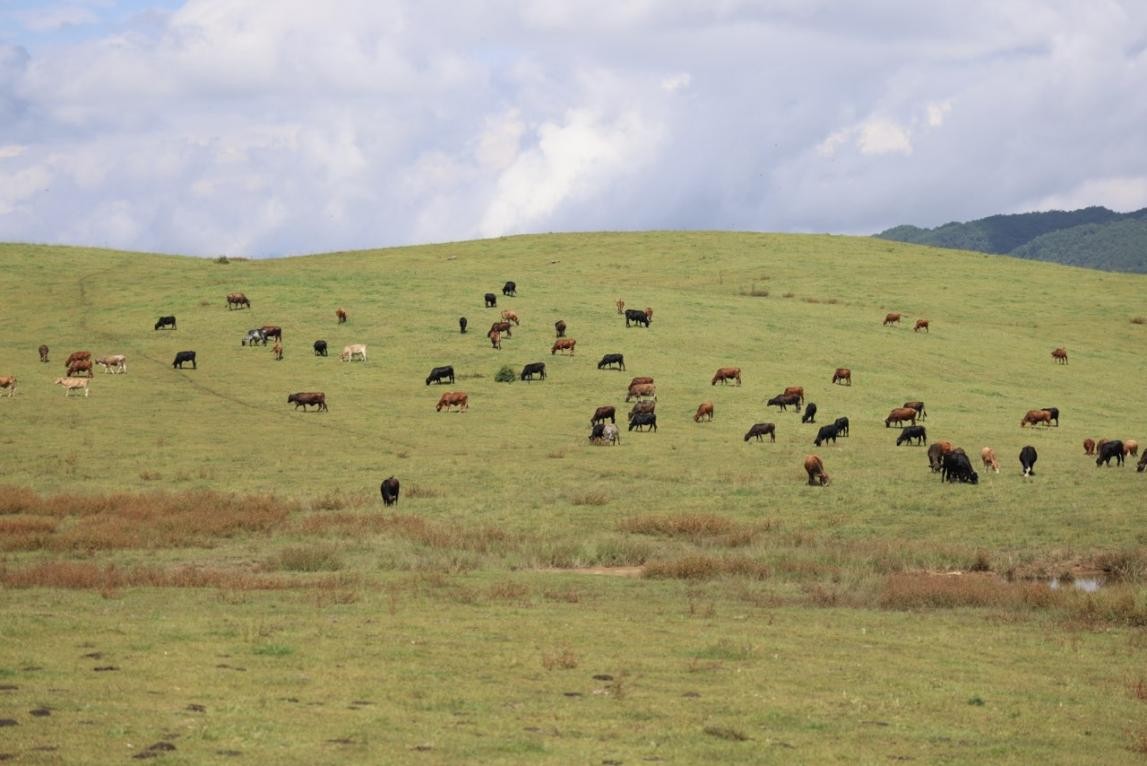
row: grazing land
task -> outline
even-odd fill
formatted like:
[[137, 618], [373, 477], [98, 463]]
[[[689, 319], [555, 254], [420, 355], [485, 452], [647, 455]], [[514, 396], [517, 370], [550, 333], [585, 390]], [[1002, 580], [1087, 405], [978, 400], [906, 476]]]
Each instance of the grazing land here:
[[[0, 396], [4, 471], [0, 499], [0, 757], [26, 763], [102, 763], [151, 758], [167, 763], [759, 762], [1142, 763], [1147, 756], [1147, 539], [1142, 518], [1147, 477], [1133, 466], [1098, 468], [1081, 448], [1084, 437], [1147, 441], [1147, 279], [857, 237], [654, 232], [539, 236], [262, 261], [226, 261], [72, 248], [0, 245], [1, 375], [18, 378], [14, 396]], [[909, 399], [926, 402], [928, 440], [948, 439], [971, 456], [979, 484], [942, 484], [921, 446], [899, 446], [883, 419]], [[89, 397], [68, 397], [54, 384], [70, 351], [126, 355], [126, 374], [95, 372]], [[626, 383], [645, 374], [657, 380], [657, 432], [627, 431]], [[590, 415], [607, 403], [618, 407], [621, 446], [590, 446]], [[815, 424], [764, 404], [791, 385], [819, 407]], [[283, 359], [239, 341], [262, 325], [282, 326]], [[546, 380], [498, 382], [499, 369], [545, 361]], [[494, 351], [484, 333], [507, 307], [522, 320]], [[626, 328], [616, 300], [655, 310], [649, 327]], [[833, 480], [828, 487], [809, 487], [802, 459], [815, 451]], [[847, 415], [851, 434], [814, 449], [818, 427]], [[1027, 410], [1059, 407], [1060, 426], [1019, 427]], [[577, 342], [577, 355], [550, 354], [558, 318]], [[288, 394], [322, 391], [330, 411], [296, 409]], [[402, 483], [399, 504], [383, 510], [378, 484], [393, 473]], [[469, 393], [466, 412], [434, 411], [447, 390]], [[754, 422], [776, 422], [776, 443], [741, 438]], [[1027, 444], [1039, 450], [1033, 479], [1022, 478], [1017, 454]], [[743, 385], [710, 385], [715, 369], [739, 366]], [[452, 364], [455, 384], [425, 385], [428, 371]], [[606, 353], [624, 353], [626, 371], [596, 368]], [[340, 350], [366, 343], [368, 361], [339, 361]], [[982, 469], [981, 446], [999, 454], [1001, 474]], [[171, 367], [182, 350], [197, 351], [197, 369]], [[830, 384], [835, 368], [852, 368], [852, 386]], [[231, 292], [244, 292], [252, 308], [227, 310]], [[714, 402], [713, 421], [692, 421], [702, 401]], [[903, 312], [901, 326], [881, 326], [888, 312]], [[318, 338], [329, 341], [329, 357], [312, 354]], [[1049, 355], [1059, 345], [1071, 355], [1065, 366]], [[173, 314], [177, 329], [152, 327]]]

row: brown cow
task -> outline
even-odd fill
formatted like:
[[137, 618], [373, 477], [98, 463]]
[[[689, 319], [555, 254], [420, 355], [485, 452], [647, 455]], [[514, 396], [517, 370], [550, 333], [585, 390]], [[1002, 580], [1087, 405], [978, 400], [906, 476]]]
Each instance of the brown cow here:
[[1066, 364], [1068, 363], [1068, 356], [1065, 347], [1058, 347], [1051, 352], [1051, 355], [1057, 363]]
[[929, 333], [929, 319], [918, 319], [915, 323], [914, 328], [914, 332], [918, 332], [922, 330]]
[[711, 402], [703, 402], [698, 408], [693, 418], [695, 422], [699, 422], [704, 418], [710, 421], [712, 421], [714, 414], [714, 404]]
[[996, 455], [994, 451], [991, 447], [983, 447], [981, 451], [981, 457], [985, 470], [989, 468], [998, 474], [999, 472], [999, 463]]
[[1021, 427], [1031, 424], [1033, 427], [1039, 423], [1044, 423], [1050, 427], [1051, 423], [1051, 413], [1046, 410], [1030, 410], [1025, 415], [1021, 421]]
[[628, 402], [635, 398], [640, 399], [646, 397], [656, 399], [656, 389], [654, 384], [649, 383], [647, 384], [638, 384], [630, 387], [630, 388], [624, 401]]
[[883, 326], [899, 325], [901, 319], [904, 314], [897, 312], [887, 313], [883, 322]]
[[908, 408], [916, 409], [920, 420], [925, 420], [927, 417], [925, 409], [925, 405], [923, 401], [907, 401], [901, 406]]
[[936, 473], [941, 470], [944, 456], [953, 451], [954, 446], [950, 441], [940, 440], [929, 446], [927, 453], [931, 470]]
[[336, 315], [338, 324], [342, 324], [347, 322], [347, 312], [341, 307], [336, 309]]
[[272, 351], [275, 359], [279, 361], [283, 360], [283, 346], [280, 340], [276, 340], [276, 341], [272, 347]]
[[607, 418], [609, 421], [616, 424], [615, 407], [611, 405], [597, 407], [591, 419], [591, 426], [600, 423], [604, 423]]
[[653, 309], [650, 307], [645, 307], [644, 312], [645, 316], [648, 321], [651, 321], [653, 314]]
[[916, 419], [919, 413], [914, 408], [908, 407], [901, 407], [892, 409], [885, 421], [886, 427], [889, 427], [891, 423], [895, 422], [902, 426], [904, 421], [908, 421], [911, 425], [915, 425]]
[[830, 479], [828, 475], [824, 470], [824, 466], [820, 457], [816, 455], [808, 455], [804, 460], [804, 467], [808, 475], [808, 484], [811, 486], [826, 486], [830, 483]]
[[643, 384], [651, 384], [655, 382], [653, 377], [645, 376], [633, 377], [629, 384], [629, 389], [636, 385]]
[[1124, 448], [1124, 454], [1127, 455], [1134, 456], [1138, 455], [1139, 446], [1136, 440], [1131, 439], [1123, 440]]
[[496, 331], [508, 338], [512, 338], [511, 323], [507, 321], [494, 322], [490, 328], [490, 332]]
[[41, 363], [45, 363], [49, 362], [49, 348], [46, 344], [41, 344], [38, 349], [40, 361]]
[[623, 315], [625, 310], [625, 301], [619, 298], [616, 302], [616, 307], [618, 315]]
[[1083, 442], [1083, 447], [1085, 451], [1085, 455], [1091, 456], [1095, 454], [1096, 444], [1095, 440], [1089, 438], [1085, 438]]
[[231, 293], [227, 295], [227, 305], [228, 309], [243, 307], [244, 306], [249, 309], [251, 308], [251, 304], [248, 298], [241, 292], [239, 293]]
[[468, 394], [461, 391], [455, 392], [447, 392], [442, 394], [436, 406], [436, 411], [440, 411], [445, 407], [448, 413], [451, 407], [457, 406], [460, 413], [468, 408]]
[[502, 348], [501, 341], [501, 334], [496, 330], [491, 329], [487, 334], [493, 348], [499, 350]]
[[805, 398], [804, 394], [804, 390], [802, 386], [789, 386], [784, 389], [781, 396], [794, 396], [798, 397], [798, 403], [803, 403]]
[[68, 357], [65, 362], [65, 367], [67, 368], [77, 361], [90, 360], [92, 355], [90, 351], [73, 351]]
[[294, 403], [297, 411], [301, 407], [306, 411], [308, 406], [312, 405], [316, 406], [316, 411], [324, 412], [328, 411], [324, 392], [296, 392], [288, 395], [287, 403]]
[[553, 355], [559, 351], [568, 351], [570, 356], [574, 355], [577, 340], [570, 338], [559, 338], [554, 343], [551, 349], [551, 355]]
[[655, 413], [656, 407], [656, 400], [642, 400], [636, 402], [627, 415], [627, 419], [633, 419], [634, 415], [644, 413]]
[[735, 380], [737, 385], [741, 385], [741, 369], [734, 367], [722, 367], [717, 369], [711, 381], [711, 385], [715, 385], [719, 381], [725, 384], [730, 380]]
[[71, 378], [78, 377], [80, 373], [87, 373], [88, 377], [93, 377], [92, 362], [89, 358], [73, 362], [67, 369], [67, 377]]
[[282, 337], [282, 330], [280, 326], [264, 325], [258, 329], [260, 329], [266, 339], [275, 338], [281, 341]]
[[848, 368], [837, 368], [834, 373], [832, 381], [833, 385], [839, 382], [843, 384], [851, 385], [851, 370]]
[[14, 396], [17, 380], [15, 376], [0, 376], [0, 389], [6, 389], [8, 392], [8, 398]]
[[501, 316], [504, 321], [513, 322], [514, 325], [520, 325], [519, 318], [516, 312], [512, 310], [508, 309], [501, 311]]
[[566, 321], [558, 319], [554, 325], [556, 333], [556, 337], [560, 338], [565, 337], [565, 334], [567, 327]]

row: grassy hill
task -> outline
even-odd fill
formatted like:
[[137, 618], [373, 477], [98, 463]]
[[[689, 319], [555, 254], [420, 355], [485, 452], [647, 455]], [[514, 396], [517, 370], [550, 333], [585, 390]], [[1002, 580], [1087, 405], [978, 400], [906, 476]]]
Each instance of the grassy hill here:
[[[0, 584], [6, 624], [0, 659], [0, 701], [13, 725], [0, 753], [94, 763], [166, 743], [165, 762], [257, 759], [305, 763], [394, 760], [457, 762], [826, 759], [1025, 762], [1138, 761], [1147, 743], [1147, 708], [1142, 705], [1145, 547], [1140, 498], [1147, 479], [1132, 467], [1101, 469], [1079, 447], [1085, 436], [1147, 440], [1147, 396], [1142, 393], [1146, 279], [859, 237], [653, 232], [538, 236], [264, 261], [216, 261], [74, 248], [0, 245], [0, 301], [10, 322], [0, 339], [0, 375], [18, 376], [16, 396], [2, 399], [5, 480], [0, 490]], [[941, 485], [920, 447], [897, 447], [882, 418], [909, 398], [927, 402], [929, 438], [998, 451], [1004, 470], [974, 486]], [[657, 378], [657, 433], [623, 432], [620, 448], [588, 446], [588, 418], [599, 404], [624, 405], [625, 385], [634, 374]], [[89, 399], [67, 399], [53, 382], [70, 350], [127, 354], [127, 375], [95, 375]], [[848, 415], [853, 435], [818, 449], [798, 414], [765, 410], [765, 398], [803, 384], [823, 423]], [[523, 319], [499, 353], [483, 337], [497, 313], [481, 302], [488, 290]], [[285, 359], [239, 344], [246, 330], [267, 323], [284, 327]], [[1099, 571], [1108, 581], [1097, 594], [1047, 587], [1046, 577]], [[499, 367], [546, 361], [545, 383], [496, 383]], [[834, 481], [825, 489], [806, 486], [801, 459], [817, 451]], [[325, 390], [330, 413], [294, 411], [289, 391]], [[562, 318], [578, 343], [575, 357], [550, 356], [554, 321]], [[1060, 428], [1019, 429], [1024, 411], [1059, 406]], [[437, 395], [451, 387], [471, 394], [468, 413], [435, 413]], [[931, 319], [930, 334], [880, 326], [886, 311]], [[655, 309], [651, 328], [626, 328], [614, 303]], [[398, 509], [382, 510], [377, 484], [393, 473], [404, 486]], [[759, 420], [777, 423], [777, 443], [744, 443], [743, 433]], [[1040, 450], [1035, 480], [1022, 480], [1016, 455], [1025, 443]], [[425, 386], [427, 371], [446, 363], [458, 371], [455, 387]], [[368, 344], [369, 362], [341, 363], [336, 351], [351, 342]], [[714, 369], [741, 366], [743, 386], [710, 386]], [[199, 369], [172, 370], [175, 351], [197, 350]], [[627, 372], [596, 370], [598, 358], [624, 352]], [[223, 296], [243, 290], [254, 308], [228, 312]], [[829, 385], [837, 366], [853, 368], [853, 387]], [[715, 402], [713, 423], [691, 421], [703, 400]], [[161, 314], [177, 315], [177, 331], [151, 329]], [[1055, 366], [1049, 351], [1063, 344], [1072, 363]], [[330, 342], [330, 358], [311, 354], [316, 338]], [[518, 297], [499, 295], [507, 278], [518, 282]], [[37, 361], [40, 342], [53, 348], [50, 365]]]

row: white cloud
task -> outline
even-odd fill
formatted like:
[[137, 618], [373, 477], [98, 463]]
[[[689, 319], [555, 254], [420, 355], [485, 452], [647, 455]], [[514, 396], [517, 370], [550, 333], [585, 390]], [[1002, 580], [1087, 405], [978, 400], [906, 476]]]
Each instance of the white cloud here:
[[953, 106], [950, 101], [928, 103], [926, 107], [927, 123], [930, 127], [937, 128], [943, 125], [945, 119]]
[[908, 130], [893, 121], [885, 119], [873, 119], [860, 126], [856, 142], [861, 153], [867, 155], [902, 154], [907, 155], [912, 153], [912, 144]]
[[1113, 177], [1097, 179], [1088, 179], [1066, 192], [1049, 195], [1017, 207], [1015, 212], [1024, 212], [1038, 210], [1070, 210], [1093, 205], [1101, 205], [1117, 211], [1127, 212], [1147, 207], [1147, 175], [1136, 177]]
[[9, 158], [19, 157], [27, 151], [27, 146], [21, 145], [12, 144], [0, 146], [0, 160], [11, 159]]
[[62, 5], [54, 7], [16, 12], [14, 15], [24, 27], [30, 30], [39, 32], [55, 30], [70, 26], [81, 26], [95, 23], [100, 19], [91, 9], [75, 5]]
[[671, 93], [680, 90], [688, 88], [692, 79], [690, 73], [678, 73], [663, 79], [661, 83], [662, 89]]

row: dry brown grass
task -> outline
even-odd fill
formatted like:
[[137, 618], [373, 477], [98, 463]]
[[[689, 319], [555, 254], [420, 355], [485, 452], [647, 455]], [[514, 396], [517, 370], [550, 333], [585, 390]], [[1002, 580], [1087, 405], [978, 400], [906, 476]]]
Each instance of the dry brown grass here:
[[738, 547], [748, 545], [755, 541], [759, 533], [771, 529], [771, 523], [767, 521], [757, 525], [748, 525], [735, 522], [727, 518], [711, 514], [694, 513], [666, 516], [649, 514], [624, 519], [617, 524], [620, 532], [686, 539], [698, 544], [705, 543], [729, 547]]
[[762, 580], [770, 577], [771, 572], [768, 566], [756, 560], [741, 556], [719, 557], [700, 554], [693, 554], [670, 559], [649, 562], [645, 564], [643, 576], [656, 579], [684, 579], [688, 580], [709, 579], [725, 576], [740, 576]]
[[1147, 682], [1142, 676], [1129, 685], [1129, 692], [1132, 698], [1142, 701], [1147, 701]]
[[589, 492], [571, 495], [569, 499], [571, 505], [578, 506], [603, 506], [609, 503], [609, 496], [602, 492]]
[[162, 568], [158, 567], [138, 567], [122, 568], [109, 563], [52, 561], [39, 563], [18, 570], [0, 565], [0, 584], [12, 588], [27, 588], [40, 587], [110, 591], [126, 587], [193, 588], [215, 588], [235, 590], [273, 590], [315, 588], [320, 589], [335, 589], [355, 583], [353, 578], [332, 576], [307, 579], [268, 575], [246, 571], [191, 567]]
[[561, 647], [556, 650], [551, 652], [543, 652], [542, 659], [542, 664], [543, 668], [549, 671], [557, 669], [577, 669], [579, 662], [577, 656], [569, 647]]
[[881, 608], [909, 610], [968, 607], [1000, 607], [1015, 606], [1022, 603], [1047, 604], [1057, 595], [1044, 583], [1008, 583], [994, 576], [978, 574], [960, 574], [946, 575], [904, 572], [888, 575], [877, 598]]

